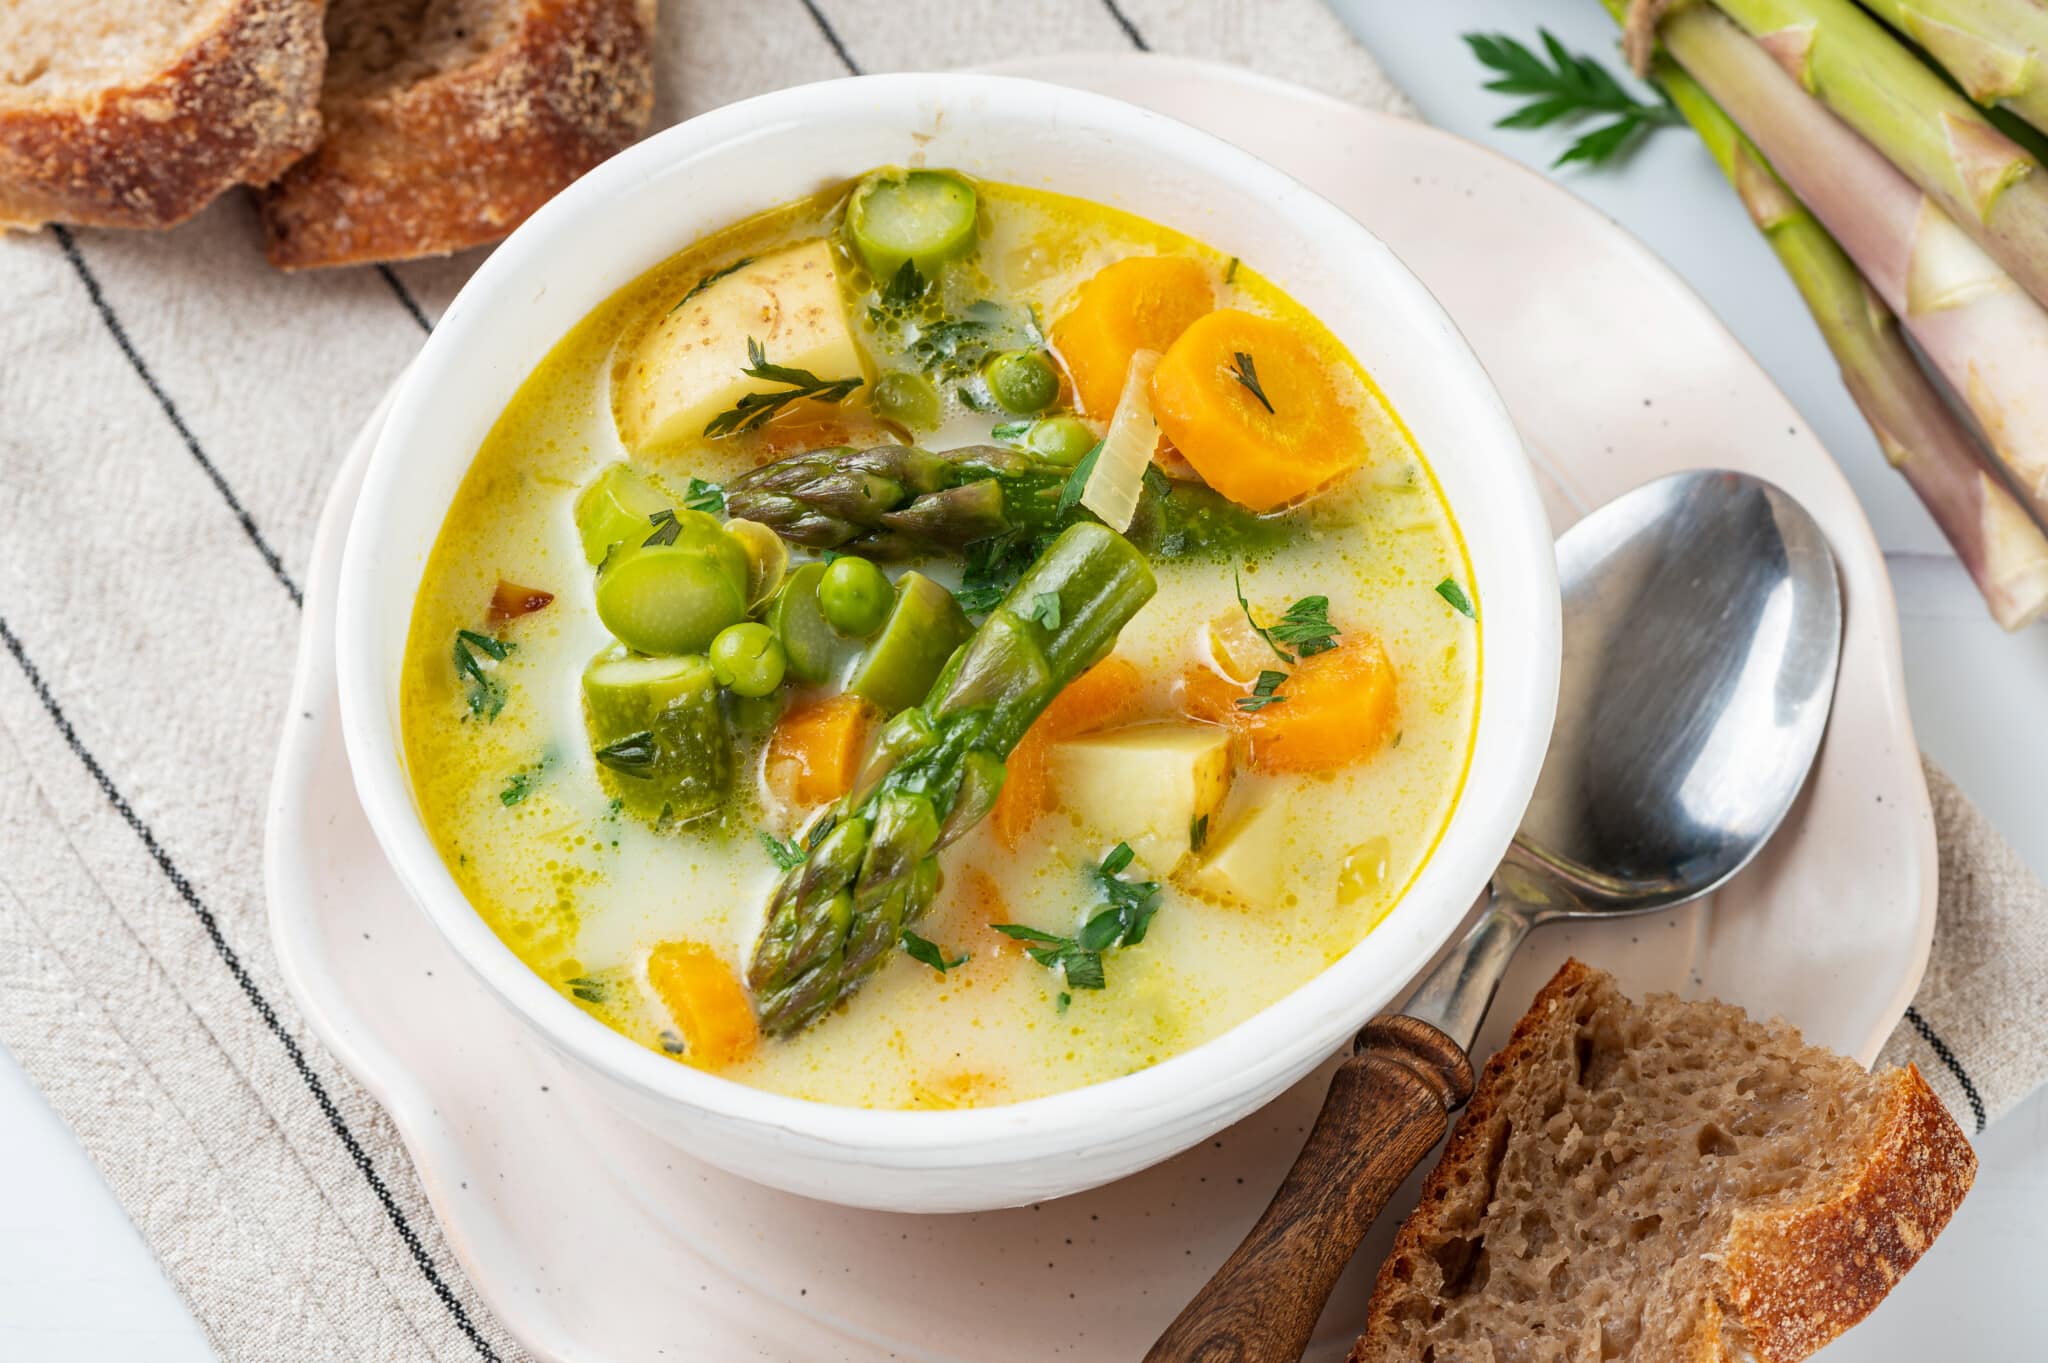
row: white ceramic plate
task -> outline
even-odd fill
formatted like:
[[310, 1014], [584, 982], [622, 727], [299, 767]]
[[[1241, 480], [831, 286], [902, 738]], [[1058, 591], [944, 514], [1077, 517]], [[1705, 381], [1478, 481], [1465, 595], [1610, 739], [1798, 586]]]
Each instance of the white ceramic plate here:
[[[276, 949], [290, 985], [319, 1036], [391, 1112], [464, 1268], [509, 1329], [542, 1359], [917, 1359], [1134, 1359], [1261, 1210], [1319, 1104], [1326, 1070], [1207, 1145], [1132, 1179], [1060, 1203], [976, 1216], [915, 1217], [851, 1211], [772, 1192], [694, 1163], [598, 1106], [453, 957], [386, 867], [354, 798], [335, 713], [331, 625], [340, 545], [376, 420], [338, 475], [315, 550], [298, 675], [268, 820], [267, 876]], [[1933, 925], [1936, 864], [1930, 813], [1904, 700], [1895, 614], [1880, 552], [1846, 482], [1782, 396], [1694, 295], [1619, 228], [1545, 181], [1469, 143], [1238, 71], [1175, 59], [1120, 55], [1031, 62], [1007, 70], [1118, 94], [1231, 138], [1329, 196], [1384, 238], [1438, 295], [1493, 373], [1527, 437], [1556, 527], [1632, 485], [1678, 469], [1718, 464], [1767, 476], [1801, 499], [1829, 533], [1849, 596], [1842, 686], [1813, 783], [1770, 850], [1711, 904], [1631, 922], [1539, 932], [1511, 975], [1482, 1051], [1568, 951], [1615, 970], [1629, 988], [1714, 994], [1797, 1022], [1814, 1039], [1870, 1060], [1917, 987]], [[1393, 1219], [1390, 1215], [1336, 1294], [1310, 1358], [1341, 1358]]]

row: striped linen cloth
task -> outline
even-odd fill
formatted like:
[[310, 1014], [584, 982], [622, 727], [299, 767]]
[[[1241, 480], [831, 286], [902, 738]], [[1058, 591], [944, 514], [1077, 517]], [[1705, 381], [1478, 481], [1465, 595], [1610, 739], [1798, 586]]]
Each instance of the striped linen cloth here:
[[[233, 194], [183, 228], [160, 235], [50, 229], [0, 245], [0, 603], [0, 1038], [70, 1123], [227, 1360], [518, 1360], [525, 1356], [463, 1280], [389, 1121], [309, 1035], [284, 990], [265, 935], [260, 872], [263, 810], [300, 625], [301, 585], [321, 500], [338, 459], [481, 256], [286, 278], [264, 265], [251, 204]], [[1410, 109], [1317, 0], [1218, 5], [1196, 0], [663, 0], [657, 126], [764, 90], [853, 72], [962, 65], [1028, 51], [1151, 48], [1242, 63], [1378, 109]], [[1916, 1062], [1975, 1130], [2041, 1080], [2041, 1048], [2017, 1046], [2008, 1019], [2048, 1016], [2048, 964], [2000, 928], [2048, 921], [2048, 896], [1939, 773], [1930, 773], [1943, 835], [1943, 922], [1927, 987], [1885, 1057]]]

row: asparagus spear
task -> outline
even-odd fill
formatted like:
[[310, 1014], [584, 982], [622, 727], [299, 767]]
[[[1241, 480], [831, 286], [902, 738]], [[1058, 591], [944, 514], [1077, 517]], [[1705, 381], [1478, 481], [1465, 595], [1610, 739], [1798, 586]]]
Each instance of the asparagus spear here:
[[[1061, 494], [1074, 471], [1070, 465], [1002, 446], [976, 445], [935, 452], [900, 444], [862, 449], [838, 447], [789, 456], [733, 479], [725, 488], [728, 515], [765, 525], [792, 543], [815, 549], [847, 549], [881, 561], [949, 551], [1004, 533], [1026, 543], [1087, 518], [1087, 513]], [[1127, 535], [1149, 552], [1168, 558], [1199, 554], [1217, 546], [1258, 547], [1274, 538], [1274, 528], [1198, 483], [1164, 480], [1148, 488]]]
[[[1805, 88], [1864, 137], [1926, 193], [2037, 299], [2048, 303], [2048, 176], [2041, 165], [1850, 0], [1713, 0], [1715, 4], [1751, 34]], [[1692, 17], [1698, 6], [1688, 6], [1666, 20], [1665, 31]], [[1736, 109], [1728, 110], [1762, 146], [1763, 138]], [[1789, 178], [1782, 156], [1772, 156]]]
[[[785, 873], [770, 901], [747, 974], [764, 1033], [784, 1037], [802, 1029], [864, 983], [929, 906], [939, 884], [938, 852], [981, 820], [993, 806], [1004, 779], [1007, 754], [1060, 689], [1111, 650], [1121, 629], [1155, 592], [1146, 558], [1122, 536], [1089, 521], [1067, 528], [1032, 564], [971, 639], [956, 651], [922, 703], [887, 724], [854, 787], [812, 830], [805, 860]], [[1047, 594], [1057, 599], [1057, 611], [1041, 608]]]
[[2035, 0], [1863, 0], [1865, 6], [1913, 40], [1949, 73], [1971, 98], [1984, 105], [2002, 105], [2035, 127], [2048, 131], [2048, 43], [2048, 11]]
[[1779, 179], [1758, 150], [1699, 85], [1664, 56], [1653, 60], [1650, 73], [1701, 137], [1799, 289], [1841, 369], [1845, 384], [1874, 430], [1889, 461], [1906, 478], [1954, 548], [1999, 624], [2010, 631], [2030, 623], [2048, 609], [2048, 540], [2008, 490], [1981, 466], [1974, 441], [1924, 375], [1901, 336], [1896, 317], [1872, 291], [1837, 243]]
[[2007, 470], [2023, 505], [2048, 525], [2048, 391], [2039, 378], [2048, 371], [2048, 314], [1877, 151], [1800, 90], [1757, 44], [1708, 6], [1693, 6], [1670, 16], [1659, 31], [1666, 50], [1758, 146], [1775, 171], [1829, 231], [1975, 418], [1995, 460]]

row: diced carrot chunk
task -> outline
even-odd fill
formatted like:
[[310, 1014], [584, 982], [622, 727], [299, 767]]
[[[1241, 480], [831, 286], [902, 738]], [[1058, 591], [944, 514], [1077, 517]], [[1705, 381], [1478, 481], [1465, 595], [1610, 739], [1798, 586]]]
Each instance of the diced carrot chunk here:
[[991, 816], [997, 836], [1007, 848], [1015, 849], [1039, 815], [1053, 807], [1047, 774], [1047, 752], [1059, 740], [1114, 725], [1136, 716], [1141, 675], [1136, 665], [1114, 654], [1071, 682], [1044, 710], [1011, 752], [1002, 791]]
[[1378, 639], [1368, 634], [1347, 632], [1334, 649], [1301, 659], [1278, 689], [1276, 701], [1248, 710], [1237, 702], [1252, 696], [1252, 686], [1199, 664], [1189, 666], [1182, 676], [1181, 703], [1188, 716], [1231, 728], [1247, 739], [1253, 767], [1264, 772], [1316, 772], [1337, 770], [1370, 757], [1391, 734], [1397, 715], [1397, 676]]
[[647, 978], [683, 1037], [686, 1060], [703, 1069], [718, 1069], [736, 1062], [751, 1052], [758, 1039], [758, 1028], [750, 1000], [734, 971], [711, 949], [695, 942], [681, 941], [659, 944], [647, 961]]
[[1214, 284], [1210, 269], [1197, 260], [1182, 256], [1139, 256], [1119, 260], [1101, 269], [1082, 286], [1073, 305], [1054, 322], [1050, 340], [1070, 376], [1083, 412], [1096, 419], [1107, 419], [1117, 404], [1133, 354], [1140, 350], [1165, 351], [1193, 321], [1214, 308]]
[[544, 609], [555, 599], [554, 593], [541, 589], [523, 586], [500, 578], [496, 586], [487, 613], [488, 619], [492, 624], [504, 623]]
[[836, 800], [850, 791], [881, 712], [868, 701], [847, 693], [823, 701], [800, 706], [783, 715], [772, 736], [765, 764], [767, 782], [773, 795], [789, 805], [812, 806]]
[[1268, 512], [1308, 495], [1364, 461], [1368, 451], [1357, 421], [1339, 398], [1331, 361], [1294, 327], [1270, 318], [1226, 308], [1193, 321], [1161, 358], [1152, 382], [1153, 411], [1164, 436], [1214, 490], [1255, 512]]

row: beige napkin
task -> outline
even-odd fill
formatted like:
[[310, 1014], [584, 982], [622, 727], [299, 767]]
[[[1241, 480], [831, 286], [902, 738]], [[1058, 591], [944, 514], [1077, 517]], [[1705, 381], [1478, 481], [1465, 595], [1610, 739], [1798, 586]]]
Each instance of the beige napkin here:
[[[225, 1358], [232, 1360], [514, 1360], [523, 1356], [463, 1280], [385, 1116], [309, 1035], [284, 989], [264, 931], [260, 854], [267, 787], [300, 624], [299, 588], [321, 499], [340, 455], [479, 257], [287, 278], [263, 265], [250, 205], [235, 197], [168, 235], [52, 231], [0, 241], [0, 682], [0, 1037], [72, 1125]], [[865, 70], [962, 65], [1026, 52], [1145, 47], [1242, 63], [1378, 109], [1410, 108], [1317, 0], [1215, 6], [1198, 0], [736, 0], [662, 6], [662, 122], [775, 87]], [[1934, 775], [1944, 852], [1942, 926], [1927, 987], [1888, 1054], [1919, 1062], [1973, 1129], [2040, 1082], [2043, 1050], [2011, 1022], [2046, 1016], [2038, 934], [2048, 903], [1981, 818]]]

